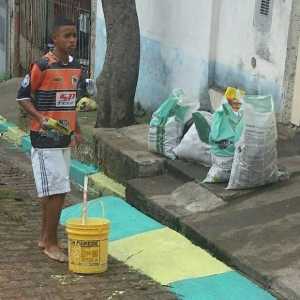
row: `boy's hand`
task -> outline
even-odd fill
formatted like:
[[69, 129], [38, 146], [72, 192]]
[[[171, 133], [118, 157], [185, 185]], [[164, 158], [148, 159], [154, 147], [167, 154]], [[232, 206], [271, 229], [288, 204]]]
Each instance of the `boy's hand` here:
[[41, 130], [45, 130], [49, 129], [47, 127], [47, 118], [45, 118], [45, 117], [41, 115], [41, 116], [38, 117], [38, 120]]

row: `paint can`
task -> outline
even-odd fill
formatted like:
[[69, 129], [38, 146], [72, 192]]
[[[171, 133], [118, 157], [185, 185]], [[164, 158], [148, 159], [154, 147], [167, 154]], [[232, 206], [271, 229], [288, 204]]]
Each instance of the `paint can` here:
[[66, 227], [66, 231], [68, 235], [69, 270], [72, 272], [77, 273], [89, 274], [105, 272], [107, 270], [108, 248], [108, 238], [110, 223], [107, 219], [93, 218], [87, 218], [84, 224], [82, 222], [82, 218], [68, 220]]

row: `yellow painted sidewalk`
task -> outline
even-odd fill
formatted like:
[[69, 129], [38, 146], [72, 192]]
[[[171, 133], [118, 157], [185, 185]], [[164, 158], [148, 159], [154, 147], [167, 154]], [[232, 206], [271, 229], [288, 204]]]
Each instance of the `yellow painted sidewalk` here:
[[231, 270], [230, 268], [210, 255], [209, 253], [194, 245], [186, 238], [174, 231], [168, 228], [155, 230], [110, 243], [109, 248], [110, 255], [124, 262], [130, 266], [141, 271], [162, 284], [168, 284], [172, 282], [189, 278], [209, 276], [223, 273]]

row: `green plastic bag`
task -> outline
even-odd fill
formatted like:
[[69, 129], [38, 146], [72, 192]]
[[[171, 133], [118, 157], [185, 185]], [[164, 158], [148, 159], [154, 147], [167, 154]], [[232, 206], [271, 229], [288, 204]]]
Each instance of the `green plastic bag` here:
[[231, 107], [228, 103], [225, 103], [214, 113], [209, 139], [211, 146], [212, 153], [217, 156], [224, 157], [234, 156], [235, 144], [239, 139], [241, 135], [243, 128], [243, 115], [242, 111], [235, 113]]
[[211, 128], [211, 127], [207, 120], [200, 111], [198, 111], [192, 114], [194, 123], [196, 127], [200, 140], [206, 144], [209, 144], [209, 139]]
[[176, 157], [173, 150], [179, 143], [183, 133], [184, 123], [185, 117], [188, 110], [188, 107], [181, 104], [184, 94], [182, 90], [175, 90], [168, 99], [165, 100], [160, 106], [153, 114], [150, 124], [148, 138], [148, 146], [150, 151], [161, 154], [171, 159], [175, 159]]

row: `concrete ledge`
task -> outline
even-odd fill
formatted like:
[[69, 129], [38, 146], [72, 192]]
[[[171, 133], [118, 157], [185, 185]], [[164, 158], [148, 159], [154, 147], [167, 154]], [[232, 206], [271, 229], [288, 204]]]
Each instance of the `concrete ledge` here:
[[291, 177], [296, 176], [300, 174], [300, 156], [298, 155], [295, 156], [283, 157], [278, 160], [278, 162], [280, 169], [282, 169], [288, 172], [290, 176]]
[[100, 195], [105, 196], [109, 196], [114, 195], [123, 198], [125, 198], [125, 187], [108, 177], [104, 174], [102, 173], [97, 173], [90, 176], [89, 177], [89, 188], [95, 191], [100, 193]]
[[242, 190], [225, 190], [227, 184], [219, 183], [210, 184], [202, 183], [206, 176], [209, 168], [205, 167], [201, 165], [190, 162], [179, 160], [172, 161], [168, 159], [165, 163], [167, 170], [172, 174], [184, 180], [189, 181], [194, 181], [205, 189], [209, 191], [225, 201], [231, 201], [235, 199], [250, 195], [262, 189], [262, 188]]
[[157, 177], [131, 180], [127, 183], [126, 196], [127, 201], [134, 206], [155, 218], [164, 224], [181, 231], [180, 224], [182, 218], [197, 213], [209, 212], [226, 205], [226, 202], [198, 184], [194, 182], [186, 182], [168, 175], [164, 175]]
[[30, 137], [29, 135], [26, 135], [22, 137], [21, 140], [21, 145], [20, 145], [22, 150], [27, 153], [29, 153], [30, 152], [32, 147]]
[[174, 205], [170, 204], [170, 196], [172, 192], [186, 183], [187, 182], [166, 174], [164, 175], [148, 178], [139, 178], [128, 181], [126, 188], [126, 201], [138, 209], [149, 215], [164, 224], [176, 230], [179, 230], [179, 223], [180, 217], [188, 213], [180, 207], [175, 208]]
[[164, 169], [164, 163], [165, 159], [148, 152], [147, 148], [143, 142], [139, 142], [141, 135], [144, 136], [149, 129], [143, 125], [130, 128], [127, 133], [129, 135], [125, 135], [126, 129], [118, 130], [120, 129], [108, 129], [104, 128], [94, 129], [94, 136], [96, 140], [96, 157], [103, 167], [106, 174], [111, 177], [123, 183], [130, 179], [142, 177], [146, 177], [155, 176], [163, 173]]
[[88, 165], [76, 160], [71, 160], [70, 175], [70, 177], [73, 183], [77, 184], [82, 187], [84, 184], [84, 177], [87, 176], [97, 173], [99, 171], [97, 167], [93, 165]]
[[20, 129], [14, 124], [9, 122], [7, 122], [5, 118], [1, 117], [0, 122], [0, 132], [2, 135], [2, 137], [10, 142], [15, 144], [20, 145], [22, 144], [22, 138], [25, 136], [27, 136], [27, 133]]

